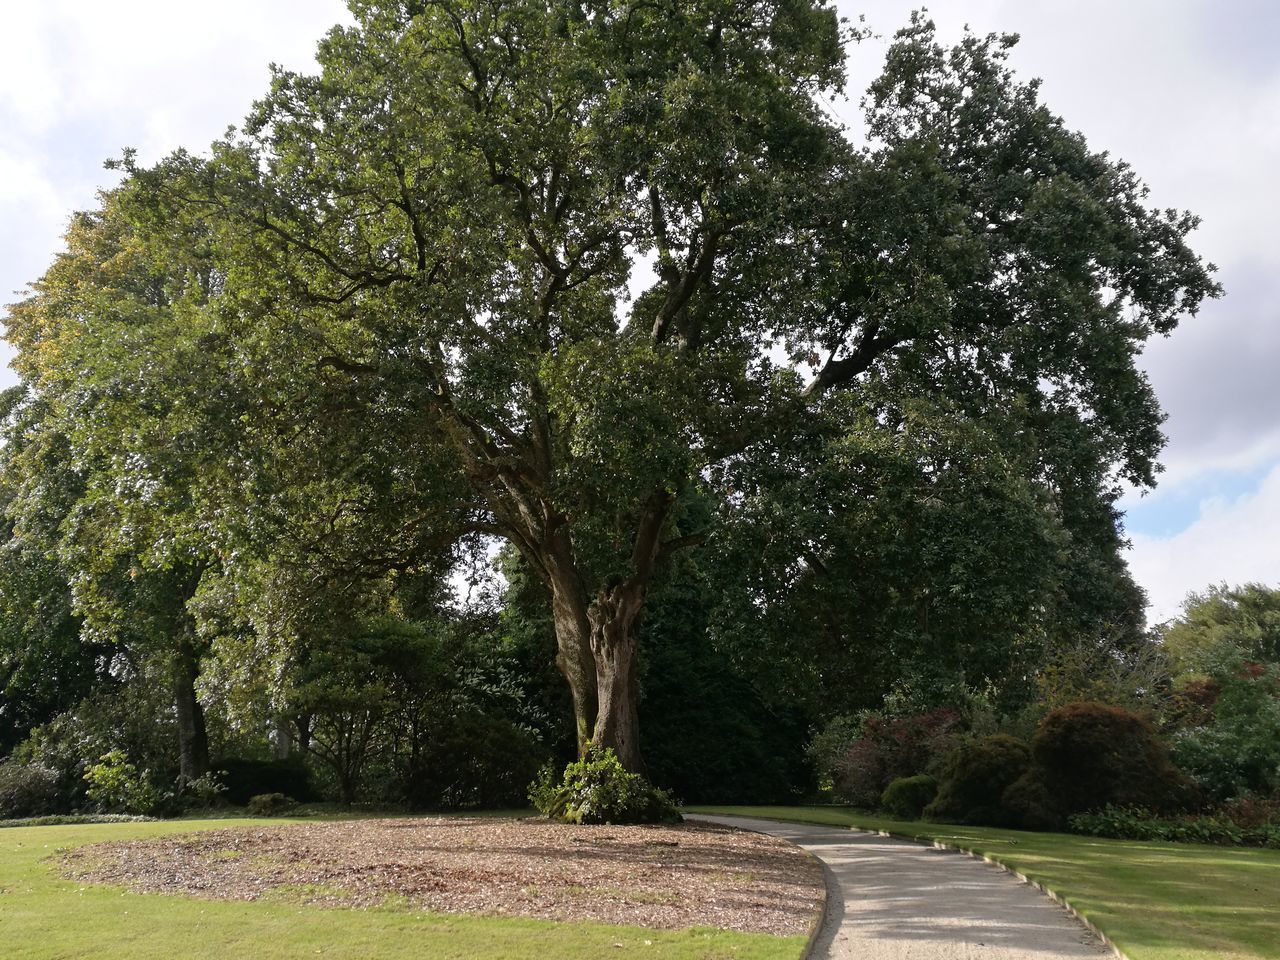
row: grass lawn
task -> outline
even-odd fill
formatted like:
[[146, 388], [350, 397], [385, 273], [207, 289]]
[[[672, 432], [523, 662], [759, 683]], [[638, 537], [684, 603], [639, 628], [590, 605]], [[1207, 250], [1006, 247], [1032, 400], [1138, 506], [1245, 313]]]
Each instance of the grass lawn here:
[[1172, 843], [1119, 841], [1068, 835], [890, 820], [836, 807], [690, 807], [690, 812], [718, 813], [884, 830], [899, 835], [946, 842], [990, 857], [1051, 888], [1108, 935], [1134, 960], [1280, 960], [1280, 851]]
[[[100, 841], [146, 837], [229, 826], [226, 820], [30, 827], [0, 830], [0, 954], [6, 960], [176, 960], [222, 960], [229, 957], [251, 957], [257, 960], [336, 958], [343, 960], [550, 960], [594, 960], [639, 954], [650, 960], [796, 960], [802, 951], [806, 938], [734, 933], [708, 929], [668, 931], [598, 924], [434, 914], [388, 907], [371, 909], [331, 909], [279, 901], [240, 903], [135, 894], [110, 886], [83, 886], [59, 878], [55, 865], [44, 861], [63, 848]], [[280, 824], [281, 820], [243, 820], [244, 825]]]

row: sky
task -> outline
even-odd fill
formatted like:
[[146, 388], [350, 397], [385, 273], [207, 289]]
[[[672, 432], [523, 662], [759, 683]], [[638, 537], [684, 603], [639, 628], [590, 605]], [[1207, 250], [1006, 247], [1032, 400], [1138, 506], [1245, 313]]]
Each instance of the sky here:
[[[1227, 295], [1182, 324], [1171, 337], [1150, 342], [1141, 361], [1168, 415], [1164, 471], [1156, 490], [1123, 499], [1133, 574], [1149, 593], [1153, 622], [1174, 616], [1187, 593], [1217, 582], [1280, 584], [1280, 245], [1273, 234], [1280, 217], [1280, 58], [1273, 51], [1280, 28], [1280, 4], [1260, 0], [943, 0], [928, 7], [945, 41], [958, 38], [966, 24], [977, 33], [1016, 32], [1023, 38], [1010, 59], [1021, 77], [1041, 77], [1043, 100], [1092, 144], [1130, 162], [1149, 185], [1154, 205], [1192, 210], [1204, 219], [1192, 245], [1218, 268]], [[48, 0], [0, 6], [0, 302], [9, 302], [42, 273], [58, 250], [70, 211], [93, 206], [95, 192], [116, 182], [102, 162], [133, 146], [147, 163], [180, 146], [199, 151], [241, 118], [266, 87], [270, 62], [305, 71], [313, 66], [314, 44], [330, 25], [350, 18], [340, 0], [223, 0], [215, 5], [156, 0]], [[878, 71], [887, 42], [919, 2], [839, 0], [841, 12], [879, 34], [851, 50], [849, 99], [834, 108], [856, 126], [858, 97]], [[0, 366], [0, 388], [15, 382], [12, 372]]]

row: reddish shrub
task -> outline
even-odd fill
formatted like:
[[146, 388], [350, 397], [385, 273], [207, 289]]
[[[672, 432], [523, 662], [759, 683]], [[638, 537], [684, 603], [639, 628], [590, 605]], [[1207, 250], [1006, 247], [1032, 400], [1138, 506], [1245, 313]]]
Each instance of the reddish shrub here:
[[846, 802], [868, 808], [877, 808], [883, 792], [892, 781], [922, 773], [950, 746], [951, 739], [961, 726], [961, 716], [954, 710], [940, 708], [926, 713], [897, 717], [868, 716], [863, 722], [860, 736], [849, 745], [836, 762], [833, 779], [837, 795]]
[[1192, 793], [1188, 779], [1173, 765], [1167, 748], [1146, 717], [1124, 708], [1093, 702], [1068, 704], [1048, 713], [1039, 725], [1032, 744], [1036, 771], [1060, 816], [1097, 810], [1109, 805], [1142, 807], [1155, 811], [1171, 811], [1185, 807]]
[[1243, 828], [1255, 828], [1270, 825], [1280, 825], [1280, 794], [1269, 798], [1252, 794], [1247, 794], [1221, 804], [1215, 812], [1217, 816]]
[[1204, 725], [1212, 720], [1214, 708], [1221, 695], [1221, 685], [1214, 679], [1200, 679], [1189, 682], [1175, 693], [1170, 704], [1169, 719], [1172, 725], [1176, 727]]

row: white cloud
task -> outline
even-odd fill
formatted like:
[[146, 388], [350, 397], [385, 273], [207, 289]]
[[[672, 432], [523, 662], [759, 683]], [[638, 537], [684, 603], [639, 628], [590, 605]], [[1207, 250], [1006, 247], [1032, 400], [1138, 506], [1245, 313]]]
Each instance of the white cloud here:
[[1175, 615], [1188, 592], [1199, 591], [1213, 583], [1235, 584], [1256, 581], [1280, 585], [1280, 465], [1272, 470], [1254, 492], [1230, 500], [1215, 498], [1202, 502], [1199, 518], [1184, 530], [1170, 537], [1133, 536], [1129, 560], [1135, 578], [1150, 592], [1150, 619], [1156, 623]]
[[[158, 0], [46, 0], [40, 3], [5, 3], [0, 11], [0, 305], [41, 274], [56, 253], [70, 212], [92, 205], [96, 191], [116, 181], [101, 165], [127, 146], [137, 147], [144, 162], [154, 161], [179, 146], [201, 152], [230, 125], [240, 123], [255, 98], [265, 93], [272, 61], [293, 69], [312, 70], [317, 41], [332, 24], [351, 20], [343, 0], [224, 0], [216, 5]], [[15, 380], [3, 364], [9, 353], [0, 343], [0, 389]]]

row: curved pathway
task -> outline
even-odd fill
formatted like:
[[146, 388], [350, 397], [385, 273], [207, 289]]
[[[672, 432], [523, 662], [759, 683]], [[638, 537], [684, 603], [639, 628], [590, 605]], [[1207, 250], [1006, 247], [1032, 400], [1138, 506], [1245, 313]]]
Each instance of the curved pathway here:
[[811, 957], [835, 960], [1063, 960], [1113, 955], [1093, 934], [1063, 908], [1030, 885], [997, 868], [963, 854], [848, 829], [738, 817], [689, 815], [690, 819], [704, 820], [783, 837], [816, 855], [825, 865], [828, 883], [827, 917]]

